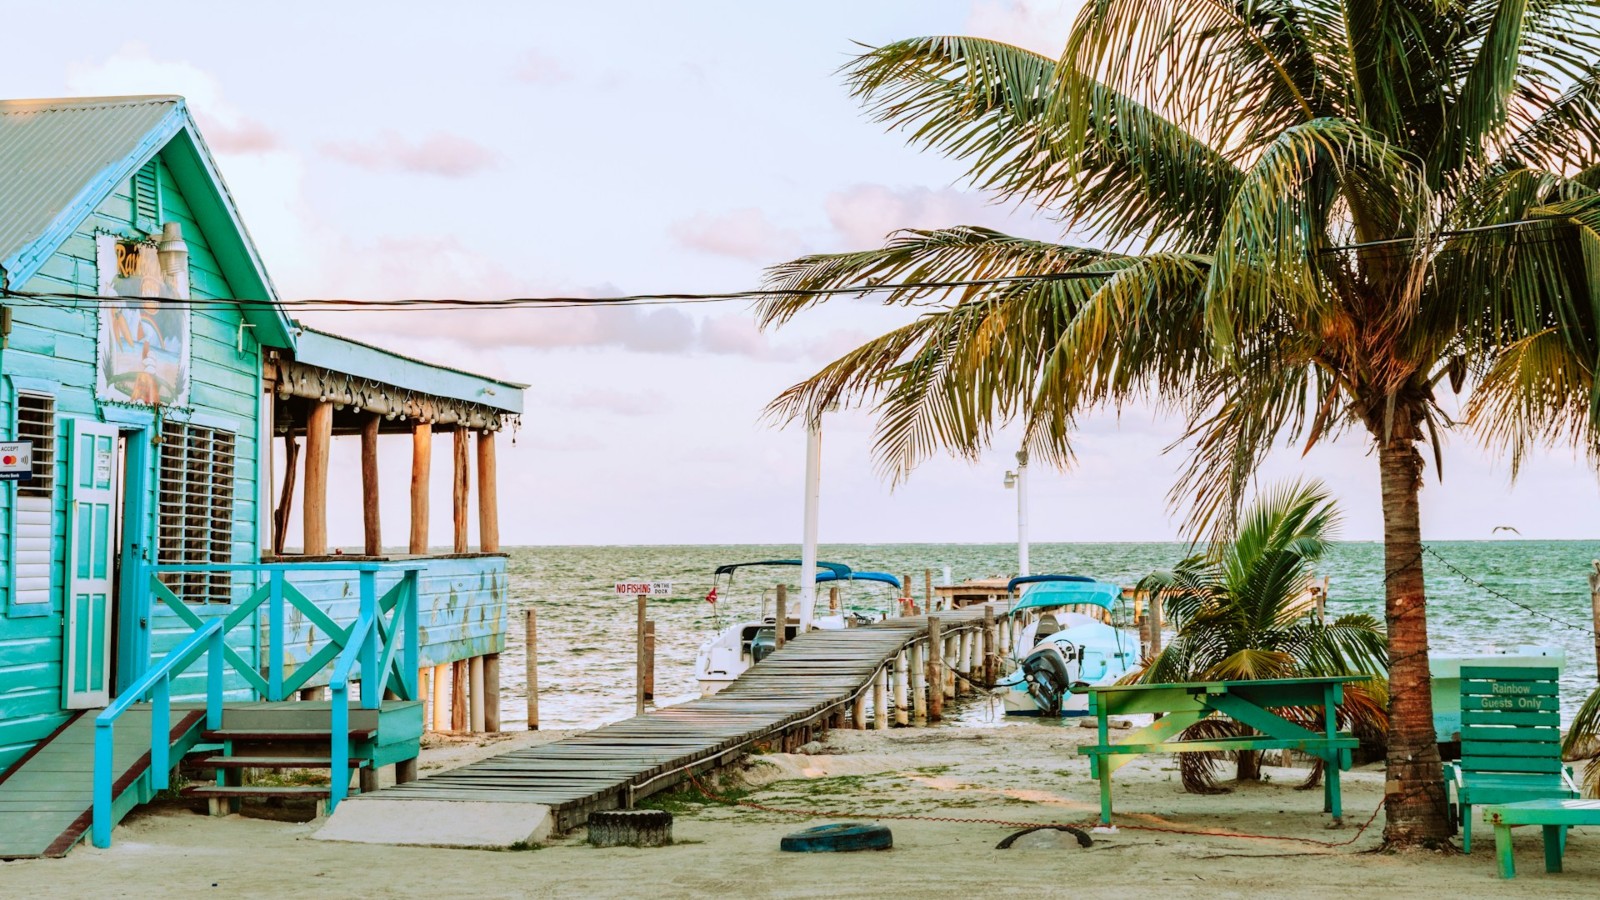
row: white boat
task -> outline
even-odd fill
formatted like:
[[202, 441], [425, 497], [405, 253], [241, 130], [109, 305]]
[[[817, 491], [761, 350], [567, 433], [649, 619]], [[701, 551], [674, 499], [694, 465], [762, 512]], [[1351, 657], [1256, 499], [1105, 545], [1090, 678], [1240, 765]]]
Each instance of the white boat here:
[[1087, 695], [1071, 693], [1071, 686], [1113, 684], [1139, 665], [1140, 642], [1118, 585], [1077, 575], [1043, 575], [1014, 578], [1008, 585], [1008, 593], [1022, 587], [1022, 593], [1012, 609], [1013, 614], [1026, 613], [1031, 621], [1019, 633], [1013, 647], [1024, 648], [1009, 661], [1014, 669], [994, 686], [1008, 715], [1045, 716], [1078, 716], [1088, 714]]
[[[777, 624], [775, 599], [771, 590], [763, 590], [759, 615], [723, 625], [720, 615], [716, 618], [716, 633], [700, 647], [695, 664], [695, 674], [704, 695], [715, 694], [776, 649]], [[877, 597], [849, 588], [857, 584], [887, 584], [899, 591], [902, 582], [890, 573], [857, 572], [843, 564], [817, 561], [814, 582], [817, 586], [841, 586], [846, 589], [835, 608], [831, 599], [824, 615], [805, 607], [800, 596], [785, 611], [785, 641], [809, 630], [837, 630], [878, 621], [894, 613], [894, 598]], [[805, 567], [800, 559], [782, 559], [723, 565], [714, 570], [714, 586], [707, 598], [715, 604], [722, 602], [723, 576], [731, 594], [735, 573], [746, 568]]]

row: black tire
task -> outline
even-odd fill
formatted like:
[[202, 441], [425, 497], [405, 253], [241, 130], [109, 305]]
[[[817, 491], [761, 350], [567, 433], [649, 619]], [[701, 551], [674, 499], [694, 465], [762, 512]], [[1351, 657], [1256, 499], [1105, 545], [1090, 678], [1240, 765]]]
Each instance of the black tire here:
[[780, 850], [790, 852], [848, 852], [866, 850], [886, 850], [893, 847], [891, 830], [884, 826], [853, 823], [839, 823], [814, 827], [784, 836], [780, 844]]

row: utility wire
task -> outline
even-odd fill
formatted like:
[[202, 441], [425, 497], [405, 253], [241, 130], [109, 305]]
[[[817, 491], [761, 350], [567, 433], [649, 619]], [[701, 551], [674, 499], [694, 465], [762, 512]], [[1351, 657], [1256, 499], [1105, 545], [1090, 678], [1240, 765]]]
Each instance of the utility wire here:
[[1504, 593], [1477, 580], [1455, 565], [1430, 546], [1424, 544], [1421, 551], [1430, 556], [1467, 584], [1477, 588], [1494, 597], [1521, 609], [1532, 615], [1548, 621], [1559, 627], [1585, 634], [1592, 634], [1593, 630], [1588, 627], [1575, 624], [1552, 616], [1517, 600]]

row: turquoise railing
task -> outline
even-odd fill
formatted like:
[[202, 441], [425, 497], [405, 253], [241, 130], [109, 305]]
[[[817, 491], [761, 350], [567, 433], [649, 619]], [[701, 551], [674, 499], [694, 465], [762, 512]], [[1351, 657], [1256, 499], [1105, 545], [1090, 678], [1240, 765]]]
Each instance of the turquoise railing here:
[[[159, 662], [147, 670], [125, 691], [95, 718], [92, 814], [92, 841], [96, 847], [109, 847], [112, 822], [114, 731], [116, 720], [134, 704], [149, 695], [152, 705], [149, 771], [155, 791], [167, 788], [171, 765], [169, 760], [171, 720], [171, 682], [203, 651], [208, 657], [208, 682], [221, 684], [224, 642], [223, 621], [214, 619], [185, 639]], [[207, 728], [218, 728], [221, 721], [221, 692], [207, 692], [206, 722]]]
[[[348, 774], [349, 682], [359, 672], [361, 707], [376, 710], [388, 690], [405, 700], [416, 699], [419, 656], [418, 605], [420, 561], [145, 565], [146, 576], [137, 580], [148, 591], [133, 600], [143, 621], [150, 622], [154, 599], [194, 630], [157, 663], [143, 671], [96, 720], [92, 837], [96, 847], [110, 845], [114, 722], [133, 704], [149, 696], [153, 705], [150, 772], [156, 790], [168, 787], [171, 685], [203, 651], [209, 655], [205, 688], [207, 729], [220, 727], [226, 672], [231, 669], [261, 700], [283, 701], [332, 664], [332, 769], [330, 809], [348, 793]], [[231, 605], [226, 615], [203, 617], [194, 611], [208, 606], [186, 603], [160, 576], [171, 574], [226, 572], [263, 580], [242, 602]], [[359, 610], [355, 622], [343, 627], [288, 581], [293, 573], [351, 571], [359, 584]], [[289, 658], [285, 640], [287, 611], [293, 608], [327, 639], [321, 647], [296, 664]], [[244, 623], [259, 628], [258, 612], [265, 609], [266, 640], [255, 663], [227, 643], [227, 634]], [[397, 571], [401, 578], [380, 597], [377, 593], [378, 574]]]

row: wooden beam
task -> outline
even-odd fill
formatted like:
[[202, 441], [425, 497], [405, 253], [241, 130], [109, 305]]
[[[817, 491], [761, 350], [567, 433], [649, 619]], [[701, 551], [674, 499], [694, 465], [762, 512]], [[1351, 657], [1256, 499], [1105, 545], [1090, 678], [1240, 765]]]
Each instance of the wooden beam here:
[[413, 427], [413, 452], [411, 486], [411, 507], [409, 553], [414, 554], [426, 554], [428, 550], [429, 478], [431, 458], [432, 428], [428, 422], [418, 422]]
[[381, 417], [371, 413], [362, 423], [361, 438], [361, 463], [363, 499], [364, 554], [370, 556], [381, 555], [382, 549], [377, 441]]
[[327, 491], [329, 456], [332, 433], [333, 405], [329, 402], [313, 402], [307, 419], [305, 473], [303, 507], [303, 553], [308, 556], [319, 556], [328, 554], [327, 527]]
[[469, 431], [459, 427], [453, 433], [453, 549], [455, 553], [465, 553], [469, 550], [468, 533], [468, 518], [470, 479], [469, 444]]
[[292, 500], [298, 471], [299, 445], [292, 428], [284, 434], [285, 449], [285, 461], [284, 478], [277, 509], [274, 515], [274, 531], [272, 547], [273, 555], [282, 556], [289, 521], [292, 511]]
[[497, 486], [495, 452], [495, 431], [479, 431], [477, 437], [478, 495], [480, 550], [486, 553], [499, 553]]

